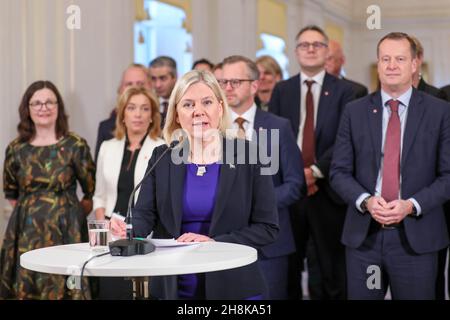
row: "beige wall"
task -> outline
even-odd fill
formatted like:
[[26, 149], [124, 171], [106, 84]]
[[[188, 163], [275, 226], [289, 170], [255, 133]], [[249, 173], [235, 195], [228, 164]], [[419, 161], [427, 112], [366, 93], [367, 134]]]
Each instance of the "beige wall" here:
[[[132, 61], [133, 53], [132, 45], [134, 10], [133, 1], [113, 0], [0, 0], [0, 7], [0, 89], [1, 112], [0, 123], [0, 162], [3, 168], [4, 152], [7, 145], [16, 135], [16, 128], [18, 121], [18, 105], [22, 95], [28, 85], [39, 79], [48, 79], [56, 84], [64, 98], [69, 116], [70, 128], [87, 139], [90, 146], [94, 148], [98, 123], [107, 116], [113, 106], [121, 71]], [[72, 4], [78, 5], [81, 10], [81, 30], [70, 31], [66, 26], [67, 13], [66, 8]], [[0, 241], [4, 230], [9, 209], [3, 197], [3, 192], [0, 192]]]

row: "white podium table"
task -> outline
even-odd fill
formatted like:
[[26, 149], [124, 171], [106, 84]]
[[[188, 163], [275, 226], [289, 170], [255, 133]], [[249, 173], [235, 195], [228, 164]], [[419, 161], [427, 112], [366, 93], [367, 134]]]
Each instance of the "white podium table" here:
[[[198, 244], [175, 247], [157, 247], [155, 251], [146, 255], [139, 255], [128, 257], [122, 257], [107, 255], [96, 258], [87, 264], [83, 275], [87, 276], [110, 277], [130, 277], [135, 282], [136, 290], [136, 296], [143, 297], [144, 279], [149, 276], [176, 275], [217, 271], [235, 268], [251, 264], [257, 260], [257, 251], [251, 247], [237, 244], [220, 242], [204, 242]], [[93, 256], [101, 253], [91, 251], [88, 243], [73, 244], [49, 247], [33, 250], [20, 255], [20, 263], [22, 267], [34, 271], [46, 273], [65, 275], [80, 276], [82, 265]]]

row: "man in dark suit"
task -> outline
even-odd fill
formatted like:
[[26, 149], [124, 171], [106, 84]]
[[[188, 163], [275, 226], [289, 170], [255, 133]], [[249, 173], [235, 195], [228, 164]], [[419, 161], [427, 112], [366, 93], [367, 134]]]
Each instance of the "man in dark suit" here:
[[447, 101], [447, 96], [445, 91], [439, 89], [425, 82], [422, 76], [422, 67], [424, 59], [424, 50], [422, 45], [419, 40], [415, 36], [411, 36], [412, 40], [415, 42], [417, 50], [417, 58], [416, 56], [417, 64], [417, 68], [413, 75], [413, 86], [419, 90], [436, 97]]
[[416, 90], [412, 85], [412, 76], [417, 67], [415, 42], [405, 33], [390, 33], [380, 40], [377, 47], [378, 68], [381, 90], [347, 105], [343, 114], [336, 141], [330, 175], [331, 184], [348, 204], [342, 240], [346, 247], [348, 291], [349, 299], [383, 299], [389, 282], [393, 299], [435, 299], [435, 292], [438, 251], [449, 245], [449, 240], [442, 205], [450, 196], [450, 109], [447, 103]]
[[173, 58], [166, 56], [159, 56], [151, 61], [149, 65], [149, 70], [151, 82], [160, 103], [160, 110], [162, 118], [161, 124], [162, 128], [164, 125], [168, 104], [169, 99], [177, 80], [177, 66], [176, 62]]
[[342, 68], [345, 63], [345, 56], [341, 46], [338, 42], [334, 40], [330, 40], [328, 46], [328, 54], [325, 66], [325, 70], [329, 73], [341, 79], [351, 85], [354, 93], [355, 98], [360, 98], [365, 96], [369, 93], [367, 87], [359, 83], [346, 78], [342, 76]]
[[[266, 298], [273, 299], [289, 299], [289, 280], [288, 276], [289, 270], [289, 256], [296, 252], [288, 208], [304, 194], [305, 186], [301, 155], [293, 134], [290, 129], [288, 120], [261, 110], [255, 105], [255, 96], [258, 90], [259, 72], [255, 62], [243, 56], [231, 56], [224, 59], [223, 64], [223, 75], [219, 82], [226, 95], [227, 101], [231, 109], [231, 119], [234, 127], [237, 131], [238, 136], [256, 143], [272, 160], [270, 164], [272, 168], [279, 218], [280, 233], [276, 241], [272, 244], [260, 248], [259, 264], [269, 289]], [[263, 131], [267, 132], [267, 140], [261, 138]], [[273, 130], [279, 132], [279, 136], [273, 136]]]
[[450, 103], [450, 85], [449, 85], [442, 87], [441, 90], [442, 91], [446, 94], [447, 99]]
[[[417, 48], [417, 70], [413, 74], [413, 85], [417, 90], [422, 91], [435, 97], [445, 100], [447, 100], [447, 95], [444, 91], [437, 88], [425, 82], [422, 76], [422, 66], [424, 59], [424, 50], [422, 45], [419, 40], [415, 36], [410, 36], [415, 43]], [[447, 258], [447, 248], [440, 250], [438, 257], [438, 267], [436, 289], [436, 300], [445, 300], [445, 269]], [[450, 203], [446, 203], [444, 206], [444, 210], [446, 217], [447, 225], [449, 228], [450, 220]]]
[[[137, 64], [132, 64], [123, 72], [121, 82], [117, 91], [118, 97], [129, 87], [133, 86], [144, 87], [151, 91], [151, 85], [147, 69], [143, 65]], [[95, 158], [96, 160], [101, 145], [103, 141], [111, 139], [113, 136], [113, 131], [115, 130], [116, 112], [115, 107], [111, 112], [110, 117], [100, 122], [98, 132], [95, 153]]]
[[[353, 99], [352, 89], [348, 84], [325, 72], [324, 67], [327, 55], [328, 38], [321, 28], [314, 26], [308, 26], [300, 30], [296, 38], [296, 54], [301, 69], [300, 73], [285, 81], [281, 81], [275, 86], [269, 105], [269, 111], [280, 116], [290, 119], [292, 128], [297, 139], [297, 144], [301, 147], [304, 163], [304, 170], [308, 191], [308, 197], [300, 201], [296, 209], [292, 211], [292, 223], [295, 228], [297, 248], [301, 264], [305, 255], [306, 239], [309, 230], [317, 258], [323, 285], [322, 292], [317, 298], [330, 299], [345, 299], [345, 263], [344, 248], [339, 241], [344, 220], [345, 208], [340, 199], [331, 189], [327, 181], [329, 167], [340, 115], [344, 105]], [[300, 269], [298, 270], [298, 279], [291, 280], [296, 283], [300, 283]]]

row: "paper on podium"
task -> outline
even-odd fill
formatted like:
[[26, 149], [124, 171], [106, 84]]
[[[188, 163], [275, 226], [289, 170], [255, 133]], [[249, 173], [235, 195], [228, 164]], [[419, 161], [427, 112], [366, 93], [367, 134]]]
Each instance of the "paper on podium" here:
[[161, 239], [149, 238], [151, 239], [146, 238], [149, 240], [157, 247], [169, 247], [186, 246], [199, 244], [202, 242], [179, 242], [173, 238], [171, 239]]

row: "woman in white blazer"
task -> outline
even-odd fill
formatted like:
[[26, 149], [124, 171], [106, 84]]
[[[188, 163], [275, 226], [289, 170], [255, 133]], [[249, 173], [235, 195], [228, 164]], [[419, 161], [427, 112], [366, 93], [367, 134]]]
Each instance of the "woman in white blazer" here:
[[[109, 219], [114, 214], [125, 216], [130, 195], [135, 186], [140, 182], [145, 173], [148, 162], [152, 155], [154, 148], [164, 143], [160, 137], [161, 129], [160, 125], [161, 119], [158, 102], [152, 93], [141, 87], [129, 87], [119, 98], [117, 108], [116, 128], [114, 134], [114, 138], [103, 142], [100, 148], [97, 165], [95, 193], [93, 199], [96, 219]], [[99, 279], [99, 299], [132, 299], [132, 289], [131, 282], [118, 278]]]

